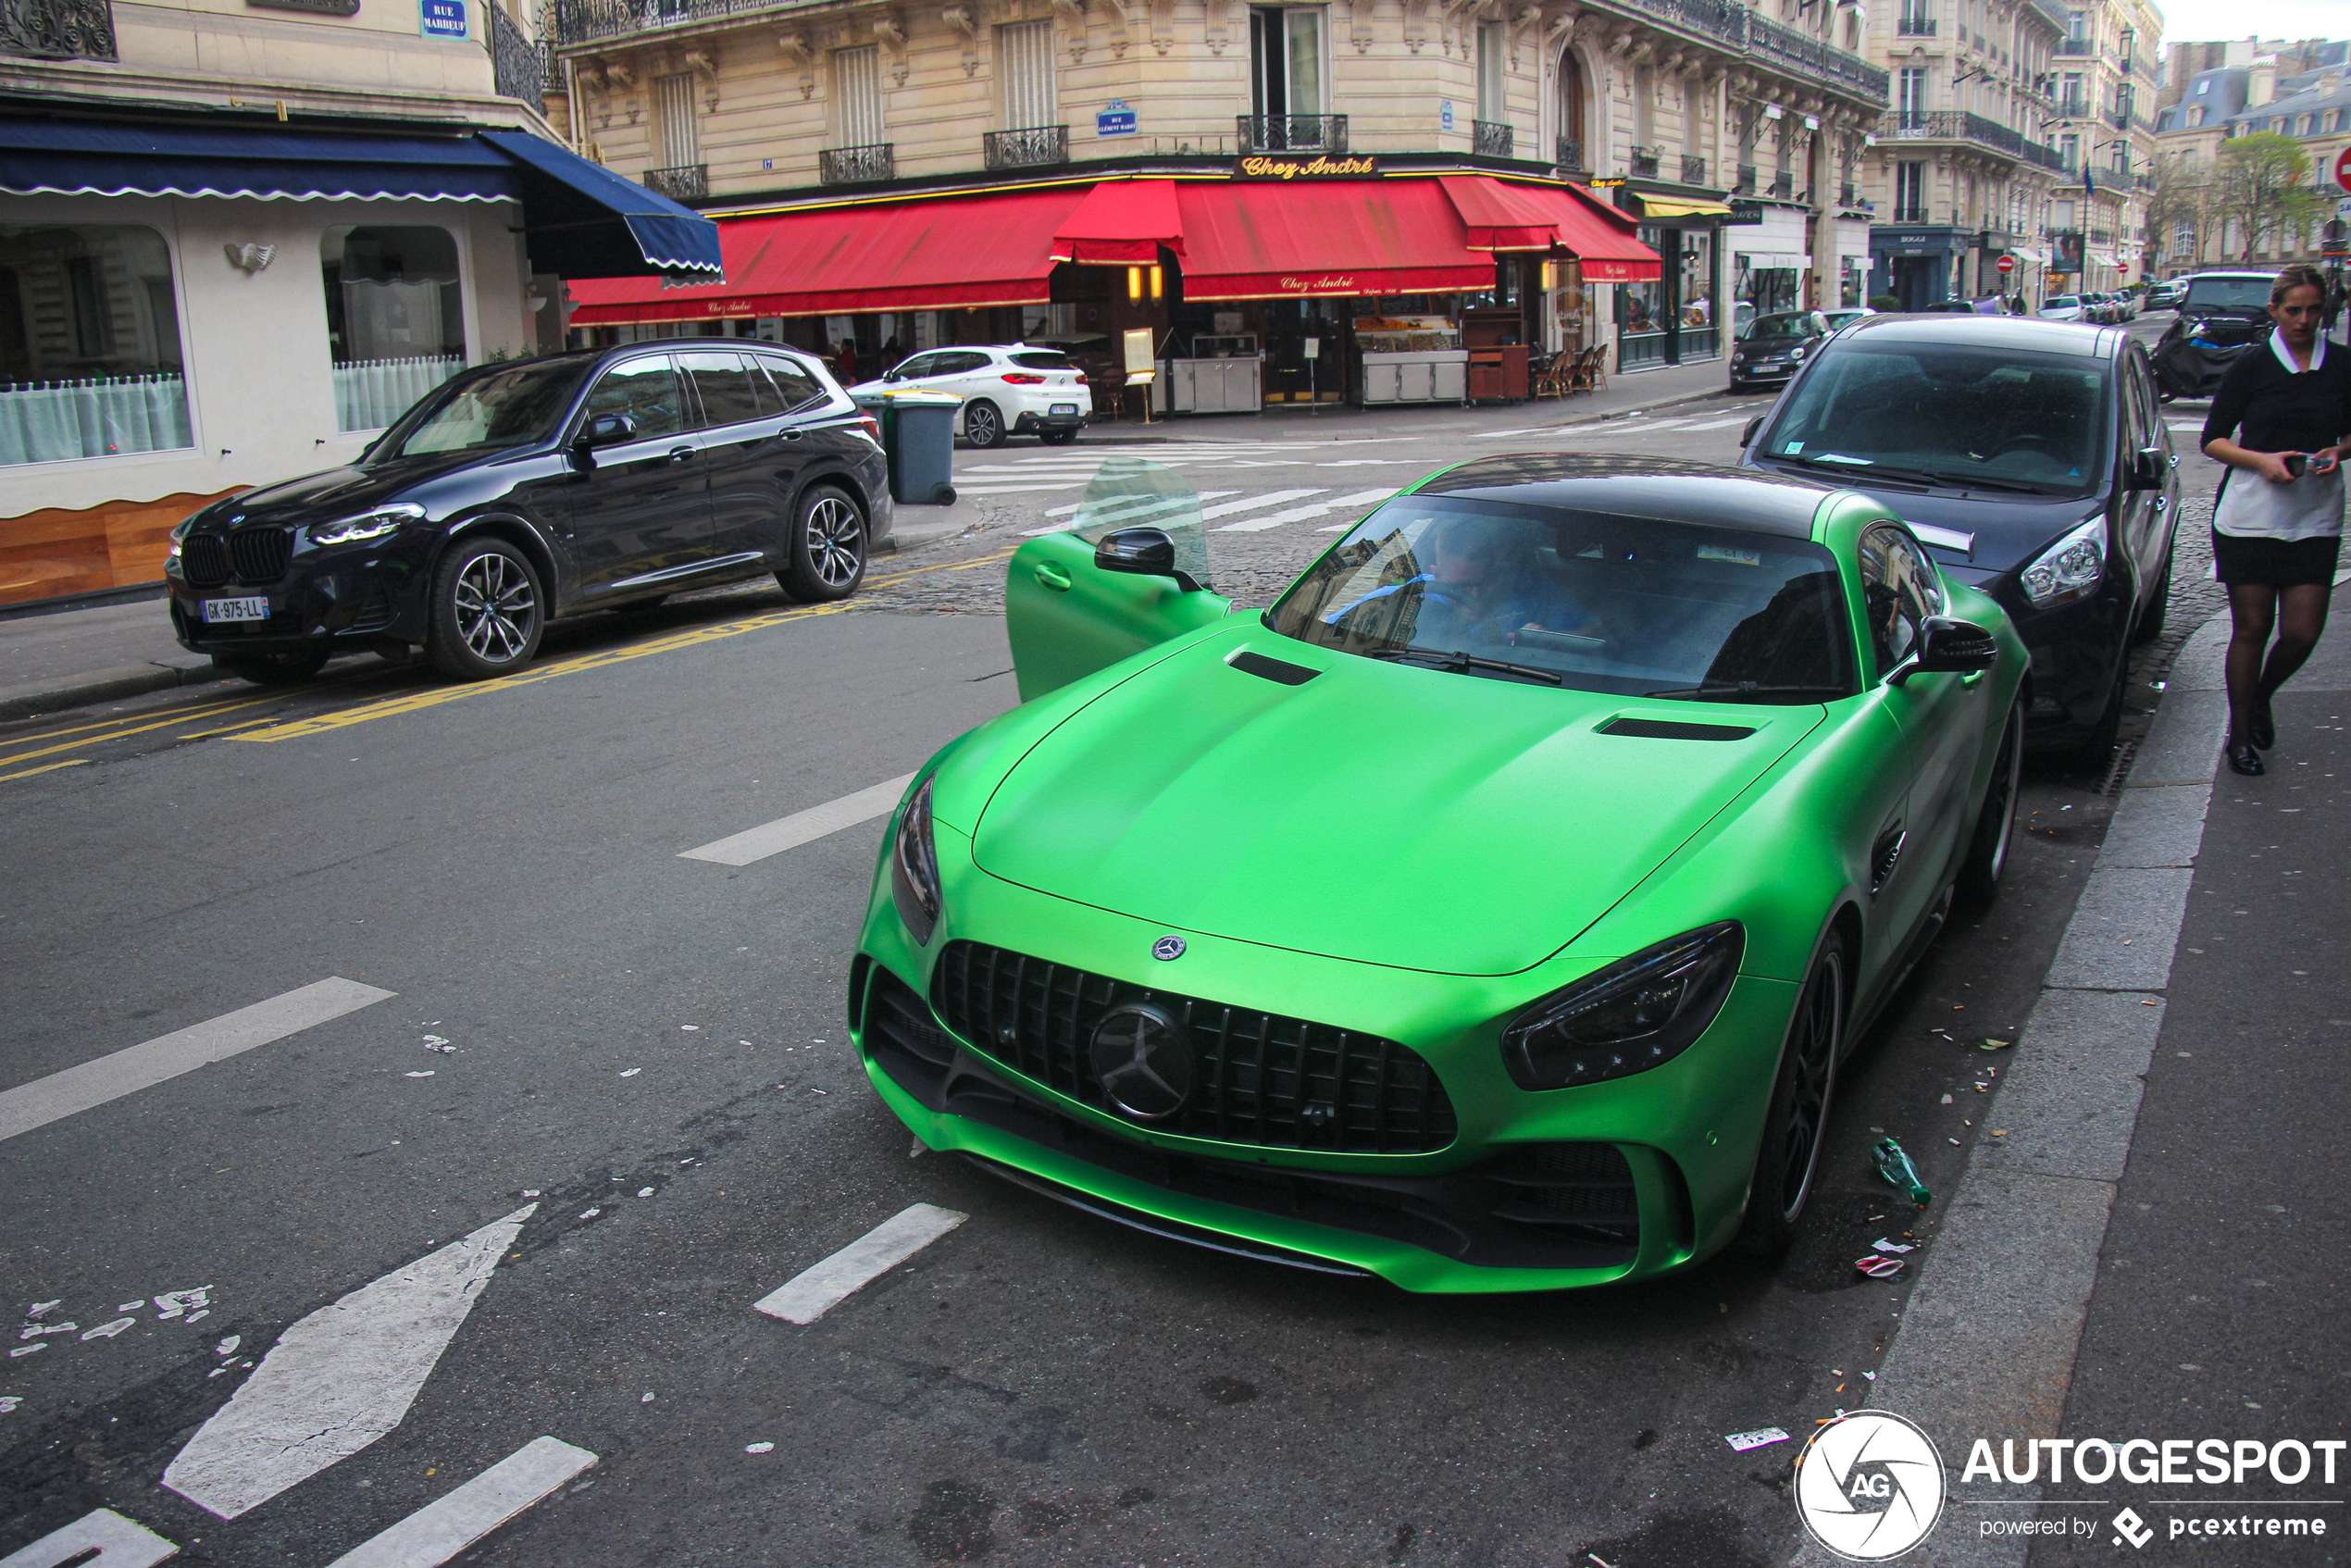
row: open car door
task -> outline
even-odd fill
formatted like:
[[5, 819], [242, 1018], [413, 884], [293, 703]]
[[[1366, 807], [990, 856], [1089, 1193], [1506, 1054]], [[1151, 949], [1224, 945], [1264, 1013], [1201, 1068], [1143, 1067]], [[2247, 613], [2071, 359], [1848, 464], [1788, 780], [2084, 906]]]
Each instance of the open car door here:
[[[1021, 698], [1031, 700], [1132, 654], [1225, 616], [1230, 602], [1211, 591], [1201, 507], [1195, 489], [1171, 467], [1126, 456], [1105, 461], [1067, 528], [1031, 539], [1015, 552], [1010, 565], [1006, 593], [1007, 631]], [[1173, 554], [1159, 550], [1149, 529], [1164, 536]]]

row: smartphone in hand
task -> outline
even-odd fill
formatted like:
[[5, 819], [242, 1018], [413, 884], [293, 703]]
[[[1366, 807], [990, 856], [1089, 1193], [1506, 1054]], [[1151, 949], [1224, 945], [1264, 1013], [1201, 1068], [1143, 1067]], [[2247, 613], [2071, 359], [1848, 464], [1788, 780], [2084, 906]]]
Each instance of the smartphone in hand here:
[[2283, 463], [2290, 476], [2295, 479], [2303, 478], [2310, 459], [2305, 453], [2291, 453], [2283, 455]]
[[2321, 475], [2332, 472], [2338, 467], [2338, 458], [2330, 453], [2312, 455], [2308, 461], [2308, 472]]

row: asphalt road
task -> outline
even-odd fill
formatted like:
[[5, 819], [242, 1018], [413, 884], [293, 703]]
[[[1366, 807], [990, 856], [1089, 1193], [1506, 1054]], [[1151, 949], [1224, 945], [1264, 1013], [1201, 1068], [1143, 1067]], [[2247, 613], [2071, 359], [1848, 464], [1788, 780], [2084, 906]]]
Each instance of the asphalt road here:
[[[336, 977], [392, 994], [0, 1140], [0, 1263], [26, 1319], [0, 1379], [0, 1554], [106, 1507], [180, 1545], [181, 1562], [322, 1567], [545, 1436], [598, 1458], [465, 1557], [491, 1565], [1038, 1563], [1743, 1565], [1786, 1561], [1788, 1447], [1735, 1454], [1723, 1436], [1774, 1424], [1795, 1433], [1859, 1399], [1907, 1289], [1856, 1281], [1849, 1260], [1906, 1223], [1865, 1151], [1894, 1133], [1944, 1188], [1964, 1161], [1974, 1089], [2029, 1010], [2108, 815], [2100, 778], [2034, 774], [2009, 887], [1994, 915], [1947, 933], [1849, 1064], [1807, 1239], [1776, 1271], [1725, 1259], [1651, 1286], [1555, 1298], [1445, 1300], [1289, 1274], [1132, 1236], [924, 1154], [867, 1090], [841, 1031], [841, 994], [879, 830], [871, 819], [739, 868], [679, 852], [893, 779], [1014, 699], [1000, 611], [1004, 554], [1080, 496], [1088, 443], [958, 456], [976, 529], [943, 547], [889, 560], [848, 608], [810, 613], [765, 590], [717, 592], [562, 630], [532, 675], [471, 689], [365, 662], [297, 694], [210, 687], [0, 731], [6, 815], [0, 1089], [26, 1084]], [[1183, 426], [1161, 447], [1232, 520], [1314, 513], [1210, 539], [1219, 587], [1261, 603], [1369, 502], [1469, 444], [1398, 419], [1300, 440], [1298, 420]], [[753, 1311], [776, 1288], [917, 1201], [969, 1219], [807, 1326]], [[1528, 409], [1497, 412], [1481, 450], [1615, 450], [1727, 460], [1754, 398], [1562, 433]], [[343, 1358], [308, 1386], [255, 1370], [282, 1333], [340, 1300]], [[160, 1484], [203, 1459], [228, 1492], [273, 1474], [285, 1487], [226, 1520]], [[414, 1401], [373, 1441], [368, 1390], [407, 1376]], [[357, 1412], [332, 1432], [299, 1415], [341, 1398]], [[2183, 555], [2181, 608], [2206, 589]]]

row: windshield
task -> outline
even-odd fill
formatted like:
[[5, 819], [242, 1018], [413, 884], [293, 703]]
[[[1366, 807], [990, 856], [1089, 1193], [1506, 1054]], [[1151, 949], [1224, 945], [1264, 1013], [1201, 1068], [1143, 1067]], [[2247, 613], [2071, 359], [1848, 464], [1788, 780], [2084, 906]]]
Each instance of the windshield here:
[[2078, 307], [2081, 302], [2079, 296], [2070, 295], [2059, 295], [2048, 298], [2042, 308], [2046, 310], [2071, 308]]
[[538, 361], [510, 367], [483, 367], [450, 379], [400, 418], [367, 457], [370, 462], [422, 454], [504, 448], [535, 443], [552, 438], [593, 361], [589, 359]]
[[1741, 341], [1754, 341], [1761, 339], [1791, 339], [1804, 337], [1809, 333], [1810, 313], [1797, 312], [1766, 315], [1756, 317], [1739, 335]]
[[1531, 681], [1594, 691], [1771, 703], [1822, 702], [1853, 691], [1851, 643], [1836, 567], [1828, 552], [1807, 541], [1710, 527], [1447, 497], [1398, 496], [1358, 524], [1267, 612], [1266, 624], [1283, 636], [1359, 655], [1449, 668], [1467, 676]]
[[1063, 370], [1074, 368], [1073, 363], [1065, 354], [1047, 351], [1022, 351], [1008, 355], [1013, 363], [1030, 369], [1043, 369]]
[[1876, 340], [1834, 345], [1798, 384], [1760, 448], [1765, 454], [1812, 468], [1849, 473], [1859, 481], [1875, 467], [1891, 479], [2071, 495], [2085, 494], [2098, 474], [2106, 396], [2103, 366], [2095, 360], [1988, 347]]
[[2219, 277], [2199, 277], [2191, 283], [2184, 297], [2184, 304], [2222, 309], [2265, 311], [2269, 304], [2273, 280], [2266, 276], [2245, 278]]

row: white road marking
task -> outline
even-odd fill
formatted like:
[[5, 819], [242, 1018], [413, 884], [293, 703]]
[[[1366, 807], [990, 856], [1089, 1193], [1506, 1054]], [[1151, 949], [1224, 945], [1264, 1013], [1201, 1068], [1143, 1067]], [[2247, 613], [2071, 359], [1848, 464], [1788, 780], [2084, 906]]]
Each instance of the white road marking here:
[[415, 1512], [337, 1559], [329, 1568], [435, 1568], [452, 1559], [598, 1462], [597, 1454], [543, 1435], [434, 1502]]
[[2169, 429], [2175, 432], [2200, 432], [2204, 428], [2204, 423], [2200, 421], [2167, 421]]
[[0, 1139], [8, 1139], [301, 1031], [391, 997], [396, 993], [340, 977], [330, 977], [156, 1039], [79, 1064], [0, 1093]]
[[533, 1202], [352, 1292], [292, 1324], [249, 1377], [176, 1456], [163, 1475], [163, 1485], [222, 1518], [234, 1518], [374, 1443], [399, 1425], [491, 1275], [497, 1262], [538, 1205]]
[[[1161, 496], [1146, 496], [1123, 504], [1114, 514], [1105, 508], [1105, 517], [1112, 515], [1124, 516], [1127, 510], [1156, 511], [1168, 504], [1171, 498]], [[1088, 503], [1080, 502], [1047, 509], [1042, 515], [1051, 517], [1067, 517], [1083, 509]], [[1196, 492], [1195, 499], [1205, 501], [1243, 493], [1236, 490], [1212, 490]], [[1028, 531], [1031, 536], [1063, 530], [1063, 524]]]
[[1270, 491], [1202, 509], [1201, 516], [1203, 521], [1327, 492], [1327, 487]]
[[[0, 1560], [0, 1568], [56, 1568], [69, 1562], [79, 1568], [149, 1568], [178, 1554], [180, 1547], [112, 1510], [98, 1509]], [[95, 1548], [96, 1557], [83, 1556]]]
[[1083, 480], [1074, 479], [1066, 483], [1029, 483], [993, 485], [958, 484], [954, 486], [959, 497], [972, 497], [1001, 494], [1023, 493], [1065, 490], [1077, 487]]
[[1318, 517], [1335, 509], [1385, 500], [1398, 492], [1391, 487], [1361, 492], [1225, 525], [1214, 531], [1263, 531], [1292, 522]]
[[1709, 430], [1744, 424], [1752, 415], [1742, 414], [1724, 418], [1687, 424], [1682, 427], [1686, 431]]
[[914, 776], [911, 773], [680, 853], [681, 857], [733, 866], [746, 865], [805, 843], [889, 814]]
[[966, 1214], [924, 1203], [916, 1202], [854, 1242], [815, 1264], [754, 1304], [755, 1311], [795, 1324], [807, 1325], [817, 1320], [839, 1302], [965, 1222]]

